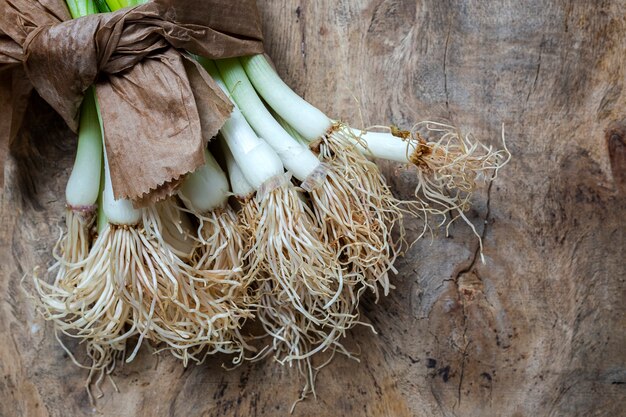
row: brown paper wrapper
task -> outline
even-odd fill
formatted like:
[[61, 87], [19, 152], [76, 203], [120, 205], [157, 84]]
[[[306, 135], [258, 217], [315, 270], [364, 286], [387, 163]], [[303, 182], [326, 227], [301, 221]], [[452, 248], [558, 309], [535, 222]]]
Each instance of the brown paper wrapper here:
[[[183, 50], [214, 59], [262, 53], [262, 37], [259, 17], [254, 0], [158, 0], [133, 8], [71, 20], [61, 0], [0, 0], [0, 33], [6, 34], [4, 43], [0, 42], [0, 68], [21, 62], [30, 81], [39, 94], [57, 111], [75, 132], [78, 127], [80, 105], [86, 89], [94, 84], [103, 119], [105, 142], [115, 197], [132, 199], [144, 204], [172, 193], [182, 176], [203, 164], [205, 143], [216, 133], [230, 114], [231, 104], [211, 78]], [[19, 75], [13, 67], [11, 78]], [[0, 78], [5, 87], [8, 79]], [[0, 101], [6, 94], [0, 93]]]

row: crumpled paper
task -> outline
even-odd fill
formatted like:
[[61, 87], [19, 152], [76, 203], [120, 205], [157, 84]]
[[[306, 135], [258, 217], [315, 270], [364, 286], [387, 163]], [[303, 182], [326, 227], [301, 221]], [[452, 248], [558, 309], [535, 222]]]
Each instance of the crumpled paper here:
[[136, 200], [140, 205], [148, 204], [172, 193], [183, 175], [204, 164], [204, 148], [230, 115], [231, 103], [211, 78], [185, 51], [215, 59], [259, 53], [263, 52], [260, 20], [254, 0], [157, 0], [132, 8], [71, 20], [63, 0], [0, 0], [0, 162], [2, 169], [8, 147], [19, 127], [31, 86], [61, 115], [71, 129], [76, 133], [83, 94], [94, 84], [103, 122], [106, 149], [115, 197]]

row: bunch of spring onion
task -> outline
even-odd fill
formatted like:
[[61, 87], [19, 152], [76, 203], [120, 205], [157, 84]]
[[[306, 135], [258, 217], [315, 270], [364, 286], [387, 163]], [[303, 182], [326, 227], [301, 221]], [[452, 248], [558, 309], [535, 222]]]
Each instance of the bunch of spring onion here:
[[[361, 198], [360, 191], [333, 169], [323, 164], [309, 148], [288, 134], [263, 105], [238, 62], [232, 59], [217, 61], [218, 70], [210, 61], [201, 60], [212, 76], [239, 106], [220, 132], [234, 162], [229, 167], [237, 166], [256, 193], [242, 201], [241, 219], [253, 242], [246, 256], [247, 274], [255, 279], [259, 299], [256, 314], [266, 333], [271, 336], [271, 349], [265, 349], [282, 363], [295, 361], [310, 383], [313, 378], [310, 357], [319, 351], [338, 349], [349, 355], [339, 341], [346, 331], [358, 323], [358, 303], [362, 292], [369, 286], [375, 289], [378, 279], [388, 284], [386, 275], [395, 256], [390, 231], [395, 220], [370, 199]], [[324, 222], [329, 223], [334, 235], [325, 234]], [[300, 185], [298, 190], [289, 175]]]
[[[277, 152], [258, 136], [258, 131], [253, 130], [236, 105], [232, 115], [219, 132], [228, 156], [234, 160], [253, 192], [240, 203], [241, 222], [251, 240], [251, 246], [245, 255], [246, 274], [255, 281], [257, 294], [256, 314], [268, 334], [272, 335], [277, 350], [285, 354], [285, 360], [306, 358], [311, 354], [309, 346], [314, 345], [321, 349], [337, 343], [338, 333], [351, 326], [354, 317], [352, 304], [356, 298], [349, 293], [347, 279], [352, 279], [351, 272], [345, 270], [333, 249], [320, 239], [321, 231], [312, 212], [287, 173]], [[217, 69], [211, 62], [204, 60], [204, 64], [212, 76], [224, 90], [228, 91]], [[308, 152], [307, 148], [298, 144], [298, 150]], [[318, 159], [311, 155], [313, 164], [319, 164]], [[232, 172], [233, 163], [229, 163]]]
[[[281, 363], [295, 364], [308, 380], [303, 395], [314, 390], [311, 357], [319, 353], [339, 351], [350, 356], [340, 343], [347, 330], [360, 323], [358, 305], [364, 291], [389, 293], [389, 272], [405, 241], [402, 223], [406, 215], [426, 217], [451, 212], [463, 218], [478, 179], [496, 173], [508, 151], [496, 151], [459, 134], [450, 126], [429, 122], [416, 125], [413, 133], [391, 129], [385, 133], [358, 130], [332, 120], [291, 91], [262, 56], [214, 61], [198, 58], [234, 103], [234, 111], [219, 133], [223, 157], [222, 166], [207, 149], [205, 165], [187, 176], [176, 196], [143, 209], [135, 209], [129, 200], [114, 200], [107, 160], [102, 148], [102, 127], [94, 94], [87, 94], [81, 113], [78, 152], [66, 193], [68, 204], [67, 229], [57, 245], [54, 283], [36, 279], [42, 313], [62, 332], [85, 342], [92, 361], [91, 372], [110, 373], [118, 355], [124, 355], [130, 340], [135, 345], [127, 360], [132, 360], [144, 340], [171, 352], [186, 364], [190, 359], [201, 363], [211, 352], [235, 353], [234, 363], [239, 363], [247, 350], [254, 350], [241, 330], [245, 320], [254, 316], [261, 323], [267, 343], [252, 360], [272, 354]], [[418, 182], [415, 201], [396, 200], [376, 165], [367, 158], [372, 156], [415, 165]], [[69, 4], [74, 17], [96, 11], [90, 0]], [[135, 0], [105, 2], [109, 11], [136, 4]], [[237, 198], [234, 207], [228, 199], [231, 194]], [[97, 237], [94, 224], [97, 205]]]
[[[264, 147], [262, 143], [242, 145], [243, 140], [225, 138], [236, 164], [257, 191], [248, 208], [244, 202], [242, 220], [255, 238], [248, 260], [251, 266], [249, 273], [256, 274], [260, 293], [257, 316], [272, 339], [271, 349], [279, 363], [297, 361], [307, 375], [307, 389], [313, 390], [313, 373], [309, 357], [321, 351], [338, 349], [347, 354], [339, 340], [346, 330], [358, 323], [358, 301], [364, 290], [370, 288], [377, 294], [379, 284], [386, 295], [390, 287], [388, 276], [404, 238], [402, 219], [407, 214], [423, 216], [426, 230], [430, 214], [446, 215], [450, 211], [471, 224], [464, 214], [479, 179], [491, 179], [505, 162], [509, 151], [497, 151], [459, 135], [451, 126], [430, 122], [416, 125], [414, 133], [389, 128], [389, 133], [362, 131], [332, 120], [298, 96], [280, 79], [262, 55], [216, 61], [219, 71], [204, 61], [209, 72], [219, 83], [223, 79], [226, 89], [253, 130], [245, 135], [254, 138], [253, 132], [273, 149], [301, 192], [299, 204], [291, 191], [278, 201], [267, 195], [268, 184], [273, 191], [278, 186], [269, 174], [263, 178], [264, 184], [249, 176], [250, 166], [276, 166], [273, 178], [280, 178], [281, 171], [276, 156], [256, 155], [256, 159], [244, 158], [245, 148]], [[417, 167], [416, 201], [402, 202], [394, 197], [375, 164], [367, 158], [371, 156], [405, 163]], [[284, 256], [296, 253], [302, 246], [291, 237], [295, 222], [308, 231], [307, 240], [315, 237], [315, 248], [323, 248], [328, 259], [319, 265], [335, 260], [340, 266], [330, 271], [336, 275], [308, 276], [308, 271]], [[290, 207], [287, 202], [297, 202], [297, 209], [284, 216], [281, 207]], [[431, 138], [428, 142], [420, 136], [419, 128]], [[399, 237], [396, 241], [391, 233], [395, 226]], [[281, 249], [282, 259], [271, 256]], [[259, 94], [275, 114], [269, 112]]]
[[[247, 286], [240, 280], [242, 244], [236, 227], [228, 232], [224, 226], [235, 219], [233, 212], [225, 209], [228, 190], [224, 174], [207, 153], [207, 165], [188, 177], [180, 192], [180, 198], [200, 220], [197, 239], [190, 239], [192, 223], [176, 198], [141, 209], [135, 209], [130, 201], [114, 199], [107, 157], [102, 145], [102, 124], [95, 95], [91, 91], [85, 98], [81, 112], [78, 152], [66, 192], [68, 207], [67, 232], [62, 234], [58, 244], [57, 262], [52, 268], [57, 273], [53, 284], [35, 277], [39, 308], [45, 318], [54, 322], [56, 330], [84, 342], [91, 361], [89, 378], [98, 373], [97, 386], [105, 374], [111, 372], [118, 357], [126, 355], [127, 343], [132, 340], [136, 344], [126, 360], [131, 362], [145, 339], [160, 348], [169, 350], [186, 364], [188, 360], [202, 361], [208, 354], [218, 352], [233, 353], [241, 358], [245, 343], [239, 331], [245, 318], [250, 317]], [[73, 18], [95, 12], [95, 8], [90, 1], [69, 4]], [[97, 236], [92, 230], [97, 205]]]

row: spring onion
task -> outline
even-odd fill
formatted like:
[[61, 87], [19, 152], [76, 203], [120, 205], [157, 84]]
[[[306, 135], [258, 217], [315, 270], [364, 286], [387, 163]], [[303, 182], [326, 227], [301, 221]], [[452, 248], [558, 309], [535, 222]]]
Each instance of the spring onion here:
[[196, 271], [211, 279], [214, 296], [228, 300], [231, 306], [229, 315], [232, 320], [242, 319], [239, 326], [231, 326], [230, 336], [233, 344], [239, 350], [231, 352], [240, 354], [232, 361], [237, 364], [243, 356], [243, 348], [246, 344], [239, 331], [244, 319], [251, 316], [248, 306], [252, 302], [248, 295], [252, 279], [244, 273], [243, 253], [246, 248], [237, 215], [228, 202], [230, 192], [228, 179], [211, 152], [205, 151], [205, 165], [188, 175], [180, 189], [179, 195], [188, 211], [198, 219], [199, 226], [194, 237], [200, 242], [191, 263]]
[[[242, 202], [246, 207], [239, 212], [250, 214], [241, 220], [253, 237], [252, 246], [247, 255], [248, 272], [257, 278], [259, 303], [256, 315], [267, 333], [271, 335], [274, 355], [280, 362], [288, 362], [304, 360], [310, 370], [309, 357], [319, 351], [339, 344], [338, 340], [353, 319], [353, 298], [345, 291], [344, 280], [350, 276], [338, 262], [337, 255], [319, 237], [320, 230], [312, 213], [290, 181], [289, 175], [283, 173], [283, 166], [278, 156], [251, 128], [236, 104], [233, 113], [221, 130], [221, 136], [245, 178], [256, 190], [253, 203]], [[215, 66], [205, 63], [210, 74], [224, 90], [228, 92]], [[257, 165], [276, 166], [276, 171], [259, 178]], [[251, 150], [266, 149], [272, 156], [268, 158], [255, 160]]]
[[[334, 122], [320, 111], [293, 92], [280, 78], [262, 55], [243, 57], [241, 61], [253, 85], [269, 106], [306, 139], [316, 146], [323, 143], [349, 173], [351, 161], [343, 158], [355, 159], [347, 154], [357, 150], [367, 155], [402, 162], [417, 167], [418, 181], [415, 193], [419, 207], [424, 214], [445, 214], [451, 211], [464, 219], [475, 230], [463, 213], [469, 208], [469, 201], [479, 179], [493, 180], [501, 167], [509, 161], [510, 155], [505, 145], [502, 151], [485, 146], [468, 135], [463, 137], [454, 127], [442, 123], [422, 122], [414, 126], [414, 133], [389, 128], [387, 133], [363, 131], [351, 128], [342, 123]], [[418, 133], [420, 129], [429, 139], [425, 139]]]

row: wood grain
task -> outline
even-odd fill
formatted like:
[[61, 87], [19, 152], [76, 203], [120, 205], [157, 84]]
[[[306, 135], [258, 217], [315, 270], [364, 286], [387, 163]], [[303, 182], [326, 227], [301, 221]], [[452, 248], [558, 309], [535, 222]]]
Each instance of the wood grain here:
[[[626, 233], [626, 93], [624, 87], [626, 76], [626, 3], [622, 1], [519, 1], [367, 0], [302, 2], [294, 0], [260, 0], [267, 49], [282, 76], [296, 91], [328, 114], [356, 125], [393, 124], [408, 127], [420, 119], [447, 119], [490, 144], [499, 144], [502, 122], [513, 159], [493, 185], [477, 194], [470, 216], [484, 237], [486, 264], [477, 257], [477, 241], [466, 226], [455, 222], [449, 235], [416, 243], [397, 264], [396, 291], [376, 304], [369, 296], [362, 305], [363, 318], [379, 329], [376, 336], [364, 327], [351, 332], [347, 345], [361, 351], [360, 363], [339, 356], [317, 376], [318, 397], [297, 405], [295, 416], [618, 416], [626, 407]], [[0, 416], [59, 416], [100, 414], [122, 416], [284, 416], [300, 392], [296, 372], [272, 363], [256, 364], [228, 372], [220, 368], [223, 358], [186, 369], [167, 355], [156, 357], [146, 350], [133, 362], [114, 371], [119, 393], [106, 383], [104, 396], [92, 410], [83, 386], [86, 372], [72, 364], [54, 339], [51, 328], [35, 315], [19, 284], [22, 276], [50, 263], [50, 249], [62, 224], [64, 185], [72, 162], [75, 139], [43, 102], [35, 100], [21, 135], [23, 145], [14, 150], [6, 170], [6, 185], [1, 197], [0, 256]], [[380, 163], [398, 195], [409, 197], [415, 184], [411, 171], [393, 164]], [[417, 234], [418, 223], [408, 222], [410, 233]]]

